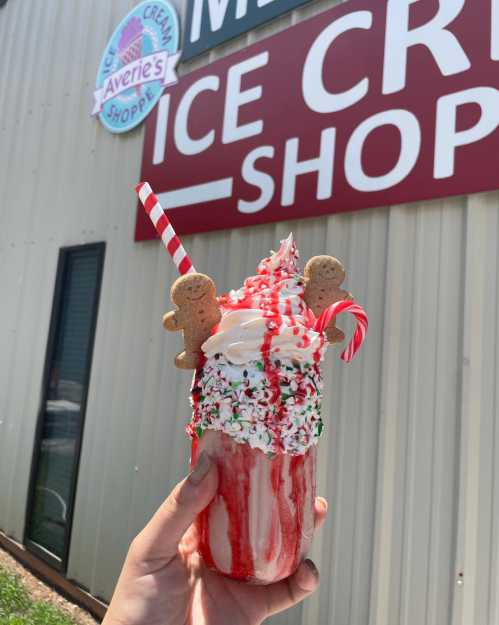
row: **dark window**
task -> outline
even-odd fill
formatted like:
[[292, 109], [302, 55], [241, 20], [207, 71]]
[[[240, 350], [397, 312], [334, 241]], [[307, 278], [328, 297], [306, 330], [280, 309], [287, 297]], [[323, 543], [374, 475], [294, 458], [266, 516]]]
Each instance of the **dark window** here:
[[35, 445], [27, 520], [26, 541], [27, 546], [59, 569], [65, 569], [67, 558], [78, 467], [86, 404], [104, 255], [104, 243], [62, 249], [60, 253], [44, 377], [42, 402]]

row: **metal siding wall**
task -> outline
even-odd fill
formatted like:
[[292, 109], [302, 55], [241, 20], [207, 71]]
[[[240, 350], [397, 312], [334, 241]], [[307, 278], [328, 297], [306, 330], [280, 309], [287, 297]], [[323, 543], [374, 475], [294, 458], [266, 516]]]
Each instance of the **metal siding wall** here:
[[[104, 131], [88, 114], [99, 56], [112, 26], [132, 3], [109, 3], [97, 14], [98, 1], [73, 4], [52, 0], [43, 5], [9, 1], [0, 11], [0, 28], [2, 47], [0, 58], [2, 137], [0, 144], [0, 238], [0, 282], [4, 295], [0, 312], [2, 324], [0, 365], [0, 527], [18, 539], [22, 538], [27, 487], [52, 301], [58, 253], [60, 246], [104, 240], [109, 242], [112, 255], [121, 238], [131, 250], [134, 220], [130, 185], [120, 184], [122, 180], [136, 180], [139, 174], [142, 139], [141, 130], [118, 139]], [[108, 210], [111, 201], [118, 211]]]
[[462, 386], [460, 394], [462, 415], [461, 462], [459, 500], [459, 515], [456, 570], [463, 572], [463, 584], [456, 596], [454, 608], [454, 623], [485, 623], [493, 625], [499, 622], [498, 592], [499, 588], [499, 544], [498, 539], [499, 523], [498, 458], [498, 423], [499, 409], [497, 396], [499, 363], [498, 340], [499, 298], [499, 226], [497, 193], [471, 198], [466, 212], [465, 257], [464, 269], [465, 287], [463, 307], [464, 315]]
[[[393, 625], [496, 625], [499, 620], [499, 506], [497, 400], [499, 291], [498, 286], [499, 192], [188, 237], [184, 241], [196, 265], [214, 276], [221, 291], [236, 286], [291, 229], [296, 235], [304, 261], [315, 253], [330, 252], [343, 259], [348, 270], [348, 287], [370, 312], [370, 334], [363, 353], [348, 367], [339, 362], [337, 349], [325, 362], [327, 430], [320, 449], [319, 491], [330, 499], [330, 518], [312, 548], [322, 574], [321, 590], [302, 606], [271, 620], [276, 624]], [[105, 239], [107, 246], [68, 575], [98, 596], [109, 599], [129, 542], [187, 468], [188, 444], [182, 432], [189, 413], [187, 397], [190, 376], [171, 367], [172, 356], [179, 348], [178, 338], [162, 331], [161, 316], [169, 307], [168, 289], [176, 274], [159, 243], [133, 244], [134, 198], [131, 189], [139, 174], [143, 131], [113, 137], [88, 115], [92, 88], [102, 49], [117, 22], [136, 2], [122, 0], [69, 3], [58, 0], [35, 4], [10, 0], [0, 12], [0, 109], [3, 115], [0, 131], [0, 287], [3, 294], [0, 317], [0, 529], [22, 540], [28, 478], [59, 247]], [[320, 0], [298, 10], [187, 63], [184, 73], [284, 28], [333, 4]], [[457, 573], [463, 572], [464, 585], [456, 586]]]

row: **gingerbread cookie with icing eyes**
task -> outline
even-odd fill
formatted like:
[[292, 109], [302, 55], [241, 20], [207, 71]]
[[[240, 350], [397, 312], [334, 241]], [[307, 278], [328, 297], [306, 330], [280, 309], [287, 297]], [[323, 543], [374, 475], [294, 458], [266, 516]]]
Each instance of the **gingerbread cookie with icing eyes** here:
[[[351, 294], [340, 288], [345, 278], [345, 270], [340, 261], [330, 256], [323, 255], [313, 257], [307, 262], [304, 272], [305, 285], [304, 296], [304, 301], [317, 317], [330, 305], [344, 299], [352, 299]], [[330, 343], [337, 343], [342, 341], [346, 338], [344, 334], [335, 324], [335, 318], [333, 318], [326, 328], [326, 334], [327, 338]]]
[[210, 335], [213, 327], [220, 321], [221, 313], [216, 296], [216, 287], [212, 279], [206, 275], [198, 273], [189, 273], [177, 279], [171, 287], [171, 300], [177, 306], [177, 310], [168, 312], [163, 318], [163, 326], [170, 331], [183, 331], [184, 346], [185, 350], [177, 355], [175, 359], [175, 365], [182, 369], [196, 369], [201, 361], [201, 346]]

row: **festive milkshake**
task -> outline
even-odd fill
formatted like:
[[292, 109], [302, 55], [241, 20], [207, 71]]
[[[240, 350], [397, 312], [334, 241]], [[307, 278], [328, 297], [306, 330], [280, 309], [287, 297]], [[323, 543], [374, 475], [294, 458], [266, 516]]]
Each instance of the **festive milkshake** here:
[[288, 576], [295, 570], [309, 548], [313, 533], [316, 465], [316, 444], [323, 428], [321, 417], [322, 380], [320, 366], [327, 344], [325, 332], [316, 330], [317, 319], [304, 300], [305, 282], [297, 267], [297, 251], [291, 236], [282, 243], [279, 251], [260, 263], [257, 275], [246, 279], [242, 288], [219, 298], [222, 316], [211, 337], [202, 345], [203, 361], [195, 374], [191, 392], [193, 415], [188, 431], [193, 440], [192, 461], [205, 449], [217, 463], [220, 483], [217, 497], [199, 517], [200, 551], [208, 567], [234, 578], [256, 583], [269, 583]]
[[353, 338], [340, 357], [349, 363], [363, 342], [367, 329], [367, 315], [341, 287], [346, 272], [338, 260], [330, 256], [315, 256], [307, 262], [302, 276], [297, 268], [298, 253], [291, 235], [281, 243], [280, 250], [260, 262], [256, 276], [248, 277], [241, 288], [221, 297], [216, 297], [216, 285], [210, 277], [196, 272], [157, 199], [147, 183], [140, 183], [137, 190], [146, 211], [181, 274], [171, 287], [171, 298], [176, 308], [163, 316], [164, 329], [183, 332], [184, 350], [175, 357], [176, 367], [195, 370], [191, 391], [192, 419], [186, 430], [192, 439], [192, 465], [203, 450], [217, 463], [219, 479], [218, 491], [213, 501], [196, 519], [200, 537], [199, 550], [207, 566], [221, 574], [252, 583], [270, 583], [292, 574], [309, 548], [313, 533], [316, 465], [316, 445], [323, 429], [321, 417], [322, 381], [320, 365], [328, 344], [344, 341], [345, 335], [336, 325], [336, 316], [346, 311], [356, 316], [357, 324]]

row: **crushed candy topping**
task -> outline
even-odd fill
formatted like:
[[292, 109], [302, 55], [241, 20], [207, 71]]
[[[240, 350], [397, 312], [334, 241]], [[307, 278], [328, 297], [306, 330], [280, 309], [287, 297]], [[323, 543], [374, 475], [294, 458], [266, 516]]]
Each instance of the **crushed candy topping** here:
[[[296, 363], [290, 360], [272, 360], [272, 366], [277, 381], [268, 379], [263, 361], [257, 361], [243, 365], [233, 365], [222, 356], [217, 359], [209, 359], [196, 374], [191, 392], [193, 416], [187, 432], [192, 436], [199, 436], [206, 429], [220, 430], [231, 436], [239, 443], [244, 443], [268, 453], [284, 452], [292, 455], [304, 454], [311, 445], [317, 443], [323, 427], [321, 418], [322, 380], [319, 365]], [[279, 391], [276, 397], [276, 381]]]

